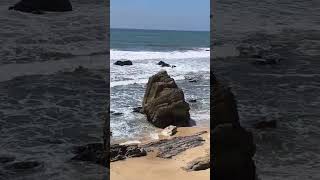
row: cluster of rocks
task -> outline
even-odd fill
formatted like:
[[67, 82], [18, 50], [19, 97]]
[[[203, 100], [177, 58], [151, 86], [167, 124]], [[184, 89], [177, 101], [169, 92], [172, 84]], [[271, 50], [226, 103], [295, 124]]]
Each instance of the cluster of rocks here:
[[171, 68], [177, 67], [175, 65], [171, 65], [163, 61], [160, 61], [156, 64], [159, 65], [162, 67], [173, 67]]
[[274, 65], [280, 63], [283, 59], [278, 53], [274, 52], [270, 46], [263, 47], [258, 45], [248, 44], [244, 43], [246, 44], [242, 44], [238, 47], [237, 48], [239, 52], [239, 56], [241, 57], [254, 59], [252, 63], [256, 65]]
[[48, 0], [22, 0], [10, 7], [9, 6], [9, 10], [14, 10], [31, 13], [37, 14], [41, 14], [45, 11], [62, 12], [68, 11], [72, 11], [72, 6], [69, 0], [56, 0], [52, 1]]
[[213, 167], [213, 179], [222, 179], [227, 180], [238, 179], [255, 180], [256, 178], [255, 164], [253, 159], [252, 159], [255, 153], [255, 146], [252, 133], [246, 130], [240, 125], [236, 102], [233, 94], [228, 87], [224, 85], [214, 77], [212, 80], [213, 88], [213, 103], [214, 105], [212, 110], [213, 114], [213, 126], [212, 137]]

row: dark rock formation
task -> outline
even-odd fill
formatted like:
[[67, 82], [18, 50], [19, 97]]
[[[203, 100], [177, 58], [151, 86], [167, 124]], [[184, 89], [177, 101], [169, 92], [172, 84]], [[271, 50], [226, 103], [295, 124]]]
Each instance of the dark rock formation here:
[[184, 95], [183, 91], [177, 86], [173, 78], [168, 75], [166, 71], [161, 71], [149, 78], [142, 105], [143, 111], [146, 115], [149, 122], [150, 122], [157, 127], [164, 128], [170, 125], [181, 126], [188, 126], [190, 118], [189, 109], [190, 109], [189, 104], [185, 102]]
[[238, 179], [255, 180], [255, 167], [254, 162], [252, 158], [255, 152], [255, 146], [253, 143], [253, 138], [251, 133], [240, 127], [234, 127], [231, 123], [218, 125], [214, 130], [212, 136], [212, 141], [213, 145], [212, 150], [213, 153], [214, 175], [213, 174], [214, 179]]
[[113, 144], [115, 145], [111, 145], [110, 150], [110, 162], [112, 162], [125, 159], [127, 158], [136, 157], [146, 156], [147, 154], [147, 152], [142, 148], [137, 145], [123, 145]]
[[277, 123], [276, 120], [273, 120], [269, 121], [263, 121], [259, 122], [253, 126], [257, 129], [261, 129], [270, 128], [275, 128], [277, 127]]
[[141, 146], [148, 151], [158, 150], [157, 151], [157, 157], [164, 158], [171, 158], [175, 156], [188, 149], [202, 145], [204, 140], [200, 135], [207, 133], [205, 130], [194, 135], [181, 137], [175, 137], [171, 139], [165, 139], [154, 142], [149, 143]]
[[197, 158], [188, 163], [186, 167], [183, 167], [184, 170], [189, 171], [196, 171], [205, 170], [209, 168], [210, 168], [210, 156], [208, 155], [206, 156]]
[[33, 13], [37, 14], [41, 14], [42, 11], [52, 11], [57, 12], [72, 11], [72, 6], [69, 0], [21, 0], [21, 1], [17, 3], [13, 6], [9, 7], [9, 10], [15, 10], [25, 12]]
[[140, 106], [138, 107], [133, 108], [133, 112], [138, 113], [144, 114], [143, 113], [143, 108]]
[[219, 179], [230, 180], [239, 179], [254, 180], [256, 179], [255, 166], [253, 159], [252, 159], [255, 153], [255, 147], [252, 133], [247, 131], [243, 128], [240, 125], [238, 113], [233, 93], [214, 77], [213, 80], [213, 107], [212, 111], [213, 115], [213, 120], [212, 124], [214, 129], [212, 132], [212, 139], [213, 147], [212, 145], [213, 159], [213, 179]]
[[129, 65], [133, 65], [132, 61], [128, 60], [124, 60], [126, 61], [117, 61], [113, 64], [121, 66]]
[[233, 124], [239, 126], [240, 126], [238, 113], [237, 108], [236, 101], [233, 94], [229, 88], [221, 83], [215, 78], [214, 77], [212, 81], [213, 87], [213, 106], [212, 110], [213, 114], [213, 119], [214, 119], [212, 123], [214, 129], [218, 124], [229, 123]]
[[170, 67], [170, 64], [164, 62], [164, 61], [160, 61], [156, 64], [159, 65], [161, 65], [161, 67]]

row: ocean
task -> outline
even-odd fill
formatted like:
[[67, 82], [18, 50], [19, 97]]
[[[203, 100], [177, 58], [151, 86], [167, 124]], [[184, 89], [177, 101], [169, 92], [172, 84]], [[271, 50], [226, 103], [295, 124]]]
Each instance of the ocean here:
[[[148, 123], [144, 115], [133, 113], [132, 108], [142, 105], [142, 100], [149, 77], [155, 74], [161, 70], [166, 70], [170, 76], [175, 79], [179, 87], [183, 89], [186, 100], [197, 99], [197, 103], [190, 103], [191, 107], [191, 118], [195, 120], [198, 126], [204, 126], [208, 127], [210, 119], [209, 112], [209, 100], [210, 88], [209, 77], [210, 69], [209, 32], [193, 31], [152, 30], [122, 29], [111, 29], [111, 39], [110, 44], [111, 48], [110, 55], [110, 82], [111, 90], [110, 94], [111, 100], [110, 104], [111, 114], [110, 125], [113, 136], [111, 140], [121, 141], [139, 139], [150, 136], [157, 129]], [[124, 59], [133, 61], [133, 66], [118, 66], [113, 64], [118, 60], [124, 60]], [[201, 80], [195, 83], [191, 83], [186, 80], [184, 76], [194, 76], [201, 77]], [[160, 60], [177, 67], [161, 67], [157, 64]], [[114, 114], [116, 113], [124, 113], [120, 116]]]

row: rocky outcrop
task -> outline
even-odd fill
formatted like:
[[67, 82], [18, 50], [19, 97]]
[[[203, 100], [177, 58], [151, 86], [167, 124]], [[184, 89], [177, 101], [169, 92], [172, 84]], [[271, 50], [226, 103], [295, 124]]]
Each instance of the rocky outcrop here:
[[231, 91], [229, 87], [226, 86], [220, 82], [215, 78], [214, 77], [212, 82], [213, 88], [212, 87], [213, 100], [213, 106], [212, 110], [214, 118], [213, 122], [212, 123], [214, 129], [218, 124], [229, 123], [239, 126], [240, 126], [239, 119], [236, 102], [234, 95]]
[[137, 157], [146, 156], [147, 154], [147, 152], [142, 148], [137, 145], [123, 145], [113, 144], [115, 145], [111, 145], [110, 150], [110, 162], [112, 162], [125, 159], [128, 158]]
[[142, 147], [148, 151], [151, 151], [156, 150], [157, 152], [157, 157], [164, 158], [171, 158], [175, 156], [188, 149], [203, 145], [204, 141], [204, 140], [200, 135], [207, 133], [206, 131], [202, 131], [191, 136], [187, 136], [175, 137], [171, 139], [164, 139], [146, 144], [142, 146]]
[[210, 168], [210, 156], [208, 155], [206, 156], [197, 158], [188, 163], [186, 167], [183, 167], [184, 170], [189, 171], [196, 171], [205, 170]]
[[115, 65], [124, 66], [133, 65], [132, 61], [128, 60], [124, 60], [126, 61], [117, 61], [113, 64]]
[[185, 101], [183, 92], [176, 84], [173, 78], [168, 75], [166, 71], [161, 71], [151, 77], [150, 76], [144, 96], [143, 103], [142, 102], [143, 112], [147, 115], [147, 120], [157, 127], [164, 128], [170, 125], [181, 126], [188, 126], [190, 118], [189, 109], [190, 109], [189, 104]]
[[9, 7], [9, 10], [15, 10], [24, 12], [35, 13], [40, 14], [41, 11], [52, 11], [57, 12], [72, 11], [72, 6], [69, 0], [21, 0], [21, 1], [17, 3], [13, 6]]
[[160, 61], [156, 64], [159, 65], [162, 67], [170, 67], [170, 64], [164, 62], [164, 61]]
[[214, 77], [213, 82], [213, 121], [212, 141], [213, 163], [213, 179], [221, 179], [228, 180], [239, 179], [254, 180], [256, 179], [255, 166], [253, 159], [252, 159], [255, 153], [255, 146], [253, 140], [253, 136], [251, 132], [249, 132], [240, 126], [239, 118], [235, 99], [233, 93]]

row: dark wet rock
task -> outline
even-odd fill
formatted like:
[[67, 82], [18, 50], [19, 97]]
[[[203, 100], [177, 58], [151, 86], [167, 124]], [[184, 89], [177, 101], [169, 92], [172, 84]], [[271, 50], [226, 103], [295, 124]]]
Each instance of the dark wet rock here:
[[177, 66], [173, 65], [170, 67], [174, 68]]
[[140, 106], [138, 107], [133, 108], [133, 112], [138, 113], [144, 114], [143, 113], [143, 108]]
[[164, 62], [164, 61], [160, 61], [156, 64], [159, 65], [161, 65], [161, 67], [170, 67], [170, 64]]
[[112, 162], [125, 159], [128, 158], [137, 157], [146, 156], [147, 154], [147, 152], [142, 148], [137, 145], [123, 145], [115, 144], [110, 146], [110, 161]]
[[157, 127], [164, 128], [170, 125], [181, 126], [188, 126], [190, 118], [189, 109], [190, 109], [189, 104], [185, 101], [184, 96], [182, 89], [178, 88], [173, 78], [168, 75], [166, 71], [161, 71], [151, 77], [150, 76], [144, 96], [143, 103], [142, 102], [143, 112], [147, 115], [147, 120]]
[[276, 120], [273, 120], [269, 121], [263, 121], [259, 122], [253, 126], [257, 129], [261, 129], [272, 128], [276, 128], [277, 126], [277, 122]]
[[77, 155], [70, 160], [82, 161], [86, 161], [98, 164], [105, 166], [107, 166], [109, 163], [106, 156], [105, 156], [103, 144], [101, 143], [94, 143], [92, 144], [88, 144], [84, 146], [80, 146], [76, 147], [73, 149], [73, 153]]
[[188, 102], [192, 103], [196, 103], [198, 101], [195, 99], [189, 99]]
[[34, 161], [23, 161], [21, 162], [16, 162], [5, 166], [3, 167], [7, 170], [14, 171], [22, 171], [35, 170], [39, 168], [43, 167], [44, 164], [42, 162]]
[[212, 107], [213, 117], [214, 121], [212, 122], [213, 126], [213, 128], [220, 124], [229, 123], [231, 123], [235, 125], [240, 126], [238, 113], [236, 101], [234, 96], [230, 89], [230, 88], [225, 85], [225, 82], [221, 82], [219, 81], [215, 78], [213, 78], [212, 82], [213, 86], [212, 90], [213, 96], [213, 104], [216, 105]]
[[9, 7], [9, 10], [15, 10], [25, 12], [38, 14], [42, 14], [42, 11], [52, 11], [57, 12], [72, 11], [72, 6], [69, 0], [53, 0], [55, 1], [49, 0], [21, 0], [21, 1], [17, 3], [13, 6]]
[[0, 163], [6, 163], [14, 161], [16, 158], [14, 156], [8, 155], [0, 155]]
[[210, 168], [210, 156], [208, 155], [206, 156], [197, 158], [188, 163], [186, 167], [183, 167], [184, 170], [189, 171], [196, 171], [205, 170]]
[[110, 113], [115, 116], [120, 116], [124, 114], [120, 112], [112, 112], [114, 113]]
[[222, 124], [217, 126], [213, 131], [212, 136], [212, 140], [213, 146], [212, 146], [214, 170], [214, 174], [213, 175], [214, 179], [240, 179], [255, 180], [256, 175], [255, 172], [255, 165], [252, 159], [255, 153], [255, 146], [253, 142], [253, 137], [251, 133], [240, 127], [235, 127], [230, 123], [228, 124]]
[[175, 156], [188, 149], [203, 145], [204, 141], [204, 139], [199, 135], [201, 135], [208, 132], [205, 131], [201, 131], [201, 132], [195, 134], [195, 135], [179, 137], [175, 137], [171, 139], [164, 139], [146, 144], [141, 146], [144, 148], [148, 151], [151, 151], [156, 150], [157, 152], [157, 157], [164, 158], [171, 158]]
[[126, 61], [117, 61], [113, 64], [121, 66], [129, 65], [133, 65], [132, 61], [128, 60], [124, 60]]

